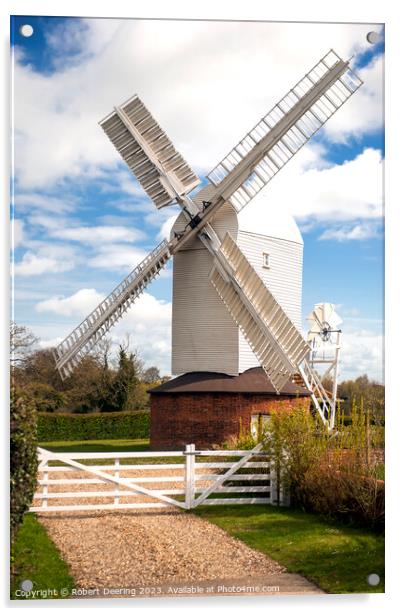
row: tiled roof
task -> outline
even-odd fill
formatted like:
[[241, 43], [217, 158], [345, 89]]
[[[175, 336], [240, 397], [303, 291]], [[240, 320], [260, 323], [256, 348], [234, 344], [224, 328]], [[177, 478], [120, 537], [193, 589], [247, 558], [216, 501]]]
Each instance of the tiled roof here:
[[[237, 393], [260, 394], [269, 394], [273, 396], [277, 396], [276, 392], [265, 372], [261, 367], [254, 367], [236, 376], [212, 372], [192, 372], [184, 374], [164, 383], [148, 391], [152, 394], [201, 393]], [[288, 381], [282, 390], [280, 395], [293, 396], [309, 396], [308, 390], [304, 387]]]

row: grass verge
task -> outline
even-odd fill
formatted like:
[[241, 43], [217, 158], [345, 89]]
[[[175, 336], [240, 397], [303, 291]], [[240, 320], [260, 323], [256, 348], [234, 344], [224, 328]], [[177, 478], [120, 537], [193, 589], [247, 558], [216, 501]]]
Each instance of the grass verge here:
[[[274, 559], [286, 567], [289, 572], [301, 574], [329, 593], [371, 593], [384, 592], [384, 536], [365, 529], [346, 526], [340, 523], [326, 520], [318, 515], [307, 513], [291, 508], [283, 509], [271, 506], [255, 505], [231, 506], [219, 505], [210, 507], [200, 506], [192, 512], [212, 522], [251, 547], [258, 550]], [[379, 586], [372, 587], [367, 583], [367, 576], [373, 572], [380, 576]]]
[[[61, 589], [67, 589], [68, 593], [75, 585], [67, 567], [54, 543], [48, 536], [45, 529], [39, 522], [35, 514], [26, 513], [22, 524], [17, 533], [12, 555], [11, 578], [11, 599], [25, 599], [15, 592], [21, 590], [20, 584], [27, 579], [33, 583], [32, 591], [42, 591], [32, 598], [42, 599], [47, 598], [61, 598]], [[57, 595], [45, 593], [49, 589], [57, 591]]]
[[109, 440], [93, 440], [71, 441], [61, 441], [41, 442], [40, 447], [56, 452], [64, 453], [73, 452], [83, 452], [87, 453], [94, 452], [112, 452], [149, 451], [149, 439], [111, 439]]

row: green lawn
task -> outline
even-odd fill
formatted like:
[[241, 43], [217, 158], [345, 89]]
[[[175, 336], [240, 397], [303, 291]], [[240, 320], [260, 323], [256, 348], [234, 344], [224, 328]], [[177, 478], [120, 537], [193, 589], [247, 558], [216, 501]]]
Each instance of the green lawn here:
[[[353, 593], [384, 592], [384, 537], [364, 529], [346, 526], [336, 522], [328, 521], [317, 515], [302, 512], [292, 508], [280, 508], [262, 505], [238, 506], [199, 506], [193, 513], [207, 519], [250, 546], [270, 556], [286, 567], [289, 572], [301, 574], [329, 593]], [[371, 587], [367, 582], [367, 576], [372, 573], [377, 573], [382, 581], [377, 587]]]
[[[71, 590], [75, 585], [66, 565], [62, 559], [58, 550], [47, 534], [44, 528], [38, 521], [35, 514], [27, 513], [24, 517], [24, 521], [17, 534], [12, 557], [11, 584], [11, 599], [22, 599], [14, 594], [19, 589], [22, 581], [29, 580], [33, 583], [33, 591], [55, 589], [60, 594], [61, 589]], [[60, 596], [37, 596], [38, 599], [47, 598], [60, 598]]]
[[149, 439], [125, 439], [111, 440], [63, 441], [41, 442], [39, 445], [44, 448], [56, 452], [83, 452], [87, 453], [92, 452], [115, 452], [113, 451], [124, 452], [136, 451], [140, 452], [149, 450]]

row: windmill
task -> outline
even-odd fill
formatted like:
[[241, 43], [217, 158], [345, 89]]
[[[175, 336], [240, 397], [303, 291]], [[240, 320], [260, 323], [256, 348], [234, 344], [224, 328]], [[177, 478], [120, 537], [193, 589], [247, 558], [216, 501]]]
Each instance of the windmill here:
[[[338, 374], [342, 332], [339, 327], [343, 321], [335, 311], [335, 306], [330, 303], [317, 303], [307, 318], [309, 325], [309, 330], [307, 336], [307, 340], [310, 344], [309, 363], [313, 371], [322, 373], [320, 377], [321, 381], [330, 378], [332, 381], [331, 399], [335, 402], [337, 397]], [[330, 421], [330, 428], [334, 428], [334, 413], [331, 414]]]
[[270, 181], [300, 149], [351, 96], [363, 82], [334, 51], [330, 50], [244, 137], [207, 176], [208, 183], [191, 198], [190, 194], [201, 182], [176, 149], [142, 102], [136, 95], [112, 111], [100, 124], [102, 128], [155, 205], [159, 209], [175, 203], [181, 206], [186, 224], [168, 240], [163, 240], [54, 350], [55, 364], [63, 379], [68, 377], [79, 362], [123, 315], [172, 257], [176, 255], [197, 238], [212, 257], [212, 267], [209, 276], [212, 285], [263, 368], [278, 395], [288, 380], [299, 374], [310, 393], [315, 409], [326, 426], [332, 425], [335, 411], [335, 400], [325, 390], [310, 360], [310, 346], [243, 253], [230, 232], [221, 240], [213, 225], [227, 202], [239, 213]]

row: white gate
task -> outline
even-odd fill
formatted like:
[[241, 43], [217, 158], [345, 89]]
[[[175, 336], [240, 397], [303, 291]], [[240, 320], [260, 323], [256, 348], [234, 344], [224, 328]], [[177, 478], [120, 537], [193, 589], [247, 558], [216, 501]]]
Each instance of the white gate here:
[[272, 467], [260, 445], [251, 450], [196, 450], [195, 445], [186, 445], [185, 451], [142, 452], [72, 453], [56, 453], [39, 448], [38, 488], [30, 511], [38, 512], [86, 510], [111, 510], [157, 508], [176, 506], [185, 509], [193, 509], [199, 505], [236, 504], [274, 504], [277, 500]]

